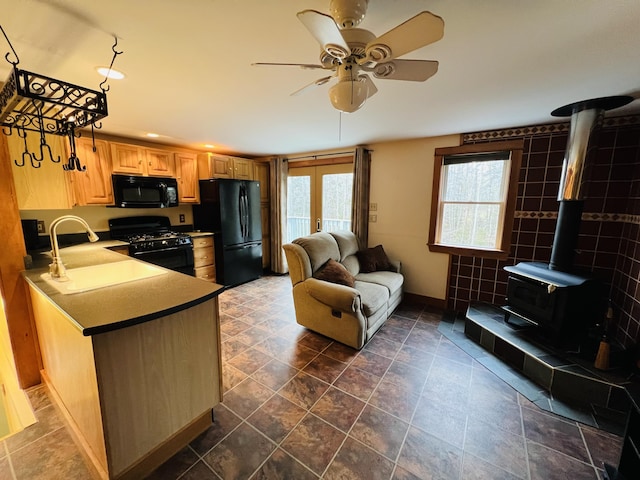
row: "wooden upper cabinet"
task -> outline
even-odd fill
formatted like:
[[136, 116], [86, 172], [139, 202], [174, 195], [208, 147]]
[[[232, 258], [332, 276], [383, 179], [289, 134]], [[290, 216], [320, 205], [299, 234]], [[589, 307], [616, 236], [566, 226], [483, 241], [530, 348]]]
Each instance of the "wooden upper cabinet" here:
[[200, 179], [219, 178], [224, 178], [245, 179], [249, 180], [253, 179], [253, 161], [242, 158], [207, 153], [198, 155], [198, 174]]
[[146, 174], [153, 176], [176, 177], [176, 170], [174, 157], [174, 153], [166, 150], [150, 149], [144, 149], [146, 157]]
[[239, 179], [252, 180], [253, 178], [253, 161], [251, 160], [235, 157], [231, 157], [232, 164], [233, 168], [233, 178]]
[[178, 194], [180, 203], [199, 203], [200, 198], [199, 195], [197, 154], [193, 153], [175, 153], [176, 177], [178, 181]]
[[82, 137], [75, 140], [77, 155], [82, 165], [87, 166], [85, 171], [70, 170], [70, 172], [77, 205], [106, 205], [113, 204], [113, 189], [111, 177], [111, 161], [108, 142], [101, 140], [95, 140], [96, 152], [93, 151], [93, 142], [91, 138]]
[[[74, 203], [72, 189], [68, 177], [63, 169], [68, 160], [66, 137], [47, 135], [46, 140], [51, 149], [54, 159], [60, 159], [59, 163], [52, 162], [46, 150], [44, 159], [40, 162], [35, 163], [39, 168], [33, 168], [30, 159], [22, 156], [25, 150], [24, 140], [17, 135], [15, 131], [7, 139], [9, 158], [5, 160], [10, 162], [13, 174], [19, 210], [62, 209], [71, 209]], [[38, 134], [34, 132], [27, 132], [27, 149], [40, 158], [40, 139]], [[17, 166], [16, 161], [20, 164], [24, 161], [24, 166]]]
[[254, 171], [252, 179], [258, 181], [260, 184], [260, 197], [261, 203], [269, 202], [269, 163], [254, 162]]
[[116, 143], [110, 142], [113, 173], [140, 175], [144, 174], [144, 149], [138, 146], [125, 144]]
[[208, 153], [198, 155], [198, 175], [200, 179], [219, 178], [233, 178], [233, 172], [230, 157]]
[[176, 172], [173, 152], [166, 150], [154, 149], [146, 148], [134, 145], [111, 142], [111, 154], [114, 173], [170, 177], [174, 177]]

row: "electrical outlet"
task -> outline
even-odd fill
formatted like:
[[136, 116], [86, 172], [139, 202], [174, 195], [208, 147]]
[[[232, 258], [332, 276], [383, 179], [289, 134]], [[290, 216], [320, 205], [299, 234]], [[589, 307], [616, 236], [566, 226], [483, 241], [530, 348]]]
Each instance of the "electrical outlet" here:
[[39, 234], [44, 234], [45, 232], [45, 222], [42, 220], [38, 220], [37, 223], [37, 230]]
[[377, 211], [377, 203], [370, 203], [369, 208], [370, 211]]
[[369, 222], [372, 223], [376, 223], [377, 221], [377, 215], [369, 215]]
[[179, 218], [180, 223], [185, 223], [185, 215], [180, 213]]

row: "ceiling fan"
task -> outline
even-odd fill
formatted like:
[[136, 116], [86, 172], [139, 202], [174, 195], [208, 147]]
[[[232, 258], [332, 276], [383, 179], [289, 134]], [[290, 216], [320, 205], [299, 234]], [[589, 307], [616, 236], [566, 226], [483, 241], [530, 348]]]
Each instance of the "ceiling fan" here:
[[440, 40], [444, 33], [444, 22], [442, 18], [427, 11], [422, 12], [378, 37], [369, 31], [357, 27], [365, 16], [369, 0], [331, 0], [329, 7], [331, 16], [314, 10], [305, 10], [298, 13], [298, 18], [321, 45], [320, 64], [274, 63], [259, 62], [252, 65], [296, 66], [305, 69], [321, 69], [333, 71], [331, 75], [319, 79], [293, 93], [297, 95], [307, 90], [327, 83], [336, 77], [338, 82], [329, 89], [329, 98], [335, 109], [349, 113], [357, 111], [377, 90], [368, 73], [379, 79], [414, 81], [425, 81], [438, 71], [438, 61], [398, 59], [398, 57]]

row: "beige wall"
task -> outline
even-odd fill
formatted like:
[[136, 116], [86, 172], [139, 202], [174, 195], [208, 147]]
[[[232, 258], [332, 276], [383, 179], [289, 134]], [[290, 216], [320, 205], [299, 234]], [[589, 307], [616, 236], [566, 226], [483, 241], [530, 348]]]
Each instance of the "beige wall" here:
[[383, 244], [388, 256], [400, 260], [405, 278], [405, 291], [413, 294], [440, 299], [446, 299], [446, 293], [449, 259], [449, 255], [430, 252], [427, 245], [429, 228], [433, 172], [434, 149], [440, 147], [460, 145], [460, 135], [445, 136], [368, 145], [372, 151], [370, 203], [377, 203], [377, 212], [369, 212], [377, 217], [377, 221], [369, 224], [369, 246]]
[[[21, 219], [32, 219], [43, 220], [45, 224], [46, 233], [49, 234], [49, 226], [52, 221], [58, 217], [64, 215], [75, 215], [80, 217], [87, 221], [90, 226], [96, 231], [109, 231], [108, 220], [114, 218], [130, 216], [152, 215], [169, 216], [172, 225], [180, 225], [179, 217], [180, 213], [185, 215], [185, 220], [184, 224], [193, 224], [192, 209], [190, 205], [183, 205], [181, 206], [163, 209], [157, 209], [109, 208], [102, 206], [89, 206], [75, 207], [71, 209], [57, 210], [21, 210], [20, 215]], [[75, 222], [63, 222], [57, 230], [57, 233], [81, 233], [84, 231], [79, 223]]]

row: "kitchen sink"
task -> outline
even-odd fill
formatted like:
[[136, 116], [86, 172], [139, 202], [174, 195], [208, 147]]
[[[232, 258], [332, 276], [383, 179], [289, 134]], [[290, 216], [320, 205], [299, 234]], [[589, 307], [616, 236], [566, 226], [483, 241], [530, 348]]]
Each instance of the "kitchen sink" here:
[[64, 294], [73, 294], [149, 278], [168, 273], [165, 269], [149, 264], [135, 260], [126, 260], [117, 262], [74, 268], [65, 270], [69, 280], [63, 281], [53, 279], [49, 273], [42, 274], [41, 278], [61, 293]]

